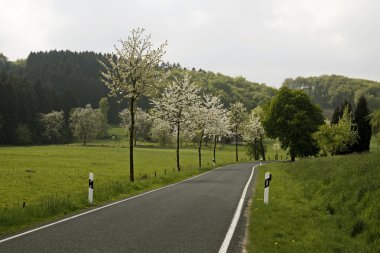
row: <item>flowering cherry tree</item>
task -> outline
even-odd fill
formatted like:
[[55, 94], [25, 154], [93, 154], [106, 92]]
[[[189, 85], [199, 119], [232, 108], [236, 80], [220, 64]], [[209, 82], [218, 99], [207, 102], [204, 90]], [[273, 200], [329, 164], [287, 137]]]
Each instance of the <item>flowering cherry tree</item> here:
[[[244, 128], [242, 136], [244, 140], [248, 143], [253, 146], [253, 151], [255, 160], [258, 160], [259, 156], [259, 150], [261, 151], [261, 155], [264, 161], [265, 159], [265, 152], [264, 147], [262, 141], [265, 136], [265, 131], [260, 120], [260, 117], [253, 111], [252, 111], [248, 118], [247, 122], [244, 126]], [[258, 145], [260, 145], [259, 149]]]
[[166, 121], [158, 118], [156, 119], [154, 119], [151, 130], [151, 136], [153, 140], [157, 140], [160, 144], [160, 145], [165, 146], [166, 144], [171, 142], [172, 138], [172, 130], [170, 126], [169, 122]]
[[43, 134], [44, 137], [49, 141], [53, 143], [60, 138], [61, 134], [62, 126], [63, 128], [64, 118], [63, 111], [52, 111], [52, 112], [44, 114], [42, 113], [40, 116], [40, 121], [44, 129]]
[[245, 121], [247, 117], [247, 114], [246, 109], [242, 103], [240, 102], [236, 102], [230, 106], [230, 109], [228, 113], [229, 123], [230, 129], [235, 139], [236, 161], [238, 161], [238, 140], [241, 135], [243, 128], [242, 126]]
[[213, 149], [213, 161], [215, 165], [216, 163], [216, 145], [218, 140], [221, 140], [222, 137], [229, 136], [230, 134], [230, 130], [229, 121], [228, 116], [227, 118], [228, 113], [227, 109], [223, 108], [223, 105], [220, 100], [218, 96], [212, 98], [212, 105], [209, 110], [208, 112], [209, 118], [209, 122], [208, 127], [205, 134], [211, 139], [212, 139], [214, 144]]
[[[135, 121], [134, 132], [135, 130], [134, 137], [134, 145], [136, 146], [137, 137], [144, 138], [142, 139], [147, 139], [148, 135], [149, 135], [149, 131], [153, 123], [151, 118], [147, 112], [146, 112], [142, 109], [138, 107], [135, 111]], [[127, 129], [130, 129], [130, 121], [131, 123], [130, 117], [130, 113], [129, 109], [124, 109], [119, 113], [119, 117], [121, 120], [121, 126]]]
[[70, 125], [73, 130], [75, 135], [83, 138], [83, 144], [86, 145], [88, 138], [96, 136], [99, 132], [101, 128], [101, 123], [103, 115], [101, 113], [99, 109], [93, 109], [89, 103], [85, 108], [74, 108], [70, 115]]
[[123, 97], [129, 101], [130, 116], [129, 133], [130, 159], [130, 181], [134, 182], [134, 170], [133, 147], [135, 119], [135, 111], [134, 107], [138, 98], [152, 94], [163, 75], [161, 69], [158, 67], [165, 52], [164, 48], [168, 44], [165, 42], [154, 50], [150, 35], [144, 35], [144, 29], [139, 28], [133, 30], [126, 41], [120, 40], [121, 46], [120, 48], [115, 47], [116, 53], [109, 55], [106, 63], [101, 62], [105, 70], [102, 74], [104, 84], [110, 89], [110, 95], [114, 96], [119, 95]]
[[186, 123], [189, 119], [190, 111], [199, 106], [200, 102], [200, 98], [198, 94], [199, 89], [194, 83], [190, 81], [190, 77], [186, 73], [183, 79], [175, 78], [174, 81], [167, 86], [160, 97], [156, 99], [151, 99], [154, 106], [153, 110], [153, 114], [155, 118], [161, 119], [167, 121], [170, 125], [172, 129], [176, 134], [176, 154], [177, 170], [180, 171], [179, 151], [180, 141], [180, 133], [182, 125]]
[[204, 94], [201, 102], [198, 107], [193, 108], [190, 113], [191, 119], [189, 123], [189, 129], [191, 129], [193, 133], [199, 136], [198, 153], [199, 167], [201, 167], [202, 161], [202, 145], [204, 137], [210, 137], [214, 142], [214, 155], [213, 160], [215, 163], [216, 157], [215, 158], [216, 143], [217, 137], [224, 135], [228, 132], [228, 121], [226, 115], [226, 111], [223, 106], [218, 96], [212, 96], [208, 94]]

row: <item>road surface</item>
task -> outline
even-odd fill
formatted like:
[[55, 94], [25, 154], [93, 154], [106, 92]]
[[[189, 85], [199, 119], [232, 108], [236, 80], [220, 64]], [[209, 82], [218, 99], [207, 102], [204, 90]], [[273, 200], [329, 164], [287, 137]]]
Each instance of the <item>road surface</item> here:
[[[254, 164], [228, 165], [187, 181], [134, 198], [99, 210], [94, 211], [36, 231], [7, 240], [0, 239], [0, 252], [29, 252], [137, 252], [219, 252], [236, 210], [244, 189], [251, 174]], [[241, 251], [241, 239], [243, 238], [245, 222], [241, 216], [237, 228], [228, 247], [228, 252], [236, 252]], [[251, 192], [252, 180], [248, 188], [247, 195], [244, 200], [243, 211]], [[96, 187], [93, 193], [96, 199]]]

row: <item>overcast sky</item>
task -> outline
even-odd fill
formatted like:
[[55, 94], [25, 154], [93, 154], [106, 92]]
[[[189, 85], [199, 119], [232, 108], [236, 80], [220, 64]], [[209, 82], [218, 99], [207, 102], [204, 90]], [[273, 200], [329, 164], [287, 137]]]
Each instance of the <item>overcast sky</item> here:
[[144, 27], [151, 35], [155, 45], [168, 41], [167, 53], [164, 61], [179, 62], [182, 66], [200, 68], [235, 76], [244, 76], [249, 80], [279, 87], [285, 78], [290, 77], [330, 74], [338, 74], [380, 81], [380, 1], [376, 0], [211, 0], [108, 0], [0, 0], [0, 51], [11, 60], [26, 58], [31, 51], [43, 51], [55, 49], [66, 49], [78, 51], [89, 50], [99, 52], [111, 52], [120, 39], [126, 39], [133, 28]]

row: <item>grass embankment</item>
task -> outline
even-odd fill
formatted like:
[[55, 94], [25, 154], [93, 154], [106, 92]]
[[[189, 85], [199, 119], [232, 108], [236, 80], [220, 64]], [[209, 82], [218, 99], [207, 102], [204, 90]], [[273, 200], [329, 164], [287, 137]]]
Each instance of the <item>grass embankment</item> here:
[[[251, 206], [251, 211], [248, 252], [380, 252], [380, 153], [369, 153], [344, 156], [305, 159], [290, 163], [266, 164], [259, 169], [259, 179], [254, 199]], [[272, 172], [273, 177], [270, 187], [270, 196], [269, 205], [263, 205], [264, 175], [266, 171]]]
[[[179, 174], [176, 169], [175, 154], [175, 149], [143, 148], [139, 147], [135, 149], [135, 174], [136, 182], [129, 183], [129, 162], [128, 149], [124, 148], [96, 147], [86, 147], [75, 145], [55, 145], [51, 146], [19, 147], [0, 147], [0, 235], [16, 231], [34, 224], [57, 218], [72, 212], [89, 207], [87, 203], [88, 181], [88, 172], [94, 172], [94, 200], [96, 205], [122, 198], [182, 180], [210, 169], [212, 164], [212, 148], [203, 148], [203, 169], [198, 169], [198, 156], [196, 148], [181, 149], [181, 162], [182, 170]], [[235, 162], [234, 146], [225, 146], [216, 152], [218, 165]], [[240, 158], [244, 161], [248, 159], [241, 147]]]

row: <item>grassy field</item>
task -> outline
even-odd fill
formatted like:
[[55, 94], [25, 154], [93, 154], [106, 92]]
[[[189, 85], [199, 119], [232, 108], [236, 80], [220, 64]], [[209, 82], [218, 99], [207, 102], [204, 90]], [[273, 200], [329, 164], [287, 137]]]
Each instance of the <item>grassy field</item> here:
[[[94, 173], [97, 186], [112, 181], [129, 181], [129, 151], [125, 148], [89, 147], [58, 145], [56, 146], [14, 147], [6, 147], [0, 148], [0, 179], [1, 205], [11, 205], [15, 203], [30, 202], [43, 198], [47, 193], [52, 195], [73, 193], [86, 189], [89, 171]], [[139, 180], [153, 177], [155, 173], [161, 175], [172, 173], [175, 166], [175, 149], [135, 148], [135, 177]], [[198, 164], [197, 149], [183, 149], [180, 154], [181, 163], [183, 170], [196, 169]], [[220, 164], [230, 163], [234, 162], [234, 157], [233, 147], [227, 146], [217, 152], [218, 159]], [[204, 149], [203, 154], [204, 167], [210, 167], [212, 159], [212, 153], [210, 149]], [[243, 161], [249, 159], [242, 151], [240, 156]]]
[[[206, 161], [203, 169], [197, 169], [197, 154], [195, 149], [186, 149], [181, 151], [181, 162], [183, 171], [179, 173], [175, 170], [175, 150], [167, 149], [137, 148], [135, 154], [135, 183], [129, 183], [128, 148], [85, 147], [62, 145], [58, 146], [22, 147], [6, 147], [0, 148], [0, 234], [10, 233], [34, 224], [59, 217], [87, 207], [88, 176], [89, 172], [94, 172], [94, 200], [96, 205], [125, 197], [181, 180], [206, 171], [211, 168]], [[234, 156], [229, 148], [217, 152], [224, 158], [223, 162], [230, 162]], [[211, 152], [205, 150], [204, 155], [205, 160], [211, 161]]]
[[[129, 196], [175, 182], [206, 171], [211, 168], [212, 154], [211, 148], [205, 147], [203, 151], [203, 169], [198, 169], [198, 158], [197, 149], [193, 148], [181, 149], [181, 160], [182, 172], [178, 173], [175, 168], [175, 150], [168, 148], [147, 148], [148, 144], [138, 146], [135, 150], [135, 183], [129, 183], [129, 169], [128, 148], [106, 146], [103, 142], [92, 142], [92, 146], [84, 147], [79, 144], [67, 145], [23, 147], [0, 147], [0, 235], [11, 233], [35, 224], [58, 218], [85, 208], [89, 207], [87, 203], [88, 177], [89, 172], [94, 172], [94, 198], [95, 204], [99, 204]], [[217, 151], [217, 159], [218, 165], [235, 162], [234, 147], [226, 145]], [[240, 156], [242, 162], [248, 160], [243, 147], [240, 147]]]
[[[302, 159], [293, 163], [281, 163], [264, 165], [259, 170], [259, 179], [255, 195], [251, 207], [248, 252], [380, 252], [380, 153], [375, 151], [367, 154], [357, 154], [346, 156]], [[270, 171], [273, 176], [270, 187], [270, 196], [269, 205], [263, 205], [263, 180], [265, 171]]]
[[[68, 145], [35, 146], [27, 147], [0, 147], [0, 235], [16, 231], [31, 225], [57, 218], [89, 207], [87, 202], [88, 182], [88, 172], [94, 172], [94, 199], [95, 205], [101, 204], [173, 183], [206, 171], [212, 167], [212, 145], [204, 146], [202, 150], [202, 169], [198, 169], [198, 157], [197, 148], [191, 143], [183, 143], [180, 154], [182, 172], [178, 173], [176, 169], [175, 149], [169, 145], [163, 148], [154, 143], [138, 141], [135, 150], [135, 183], [129, 183], [129, 151], [124, 129], [118, 128], [111, 128], [109, 134], [117, 137], [113, 139], [88, 141], [88, 146], [84, 146], [79, 142]], [[235, 162], [235, 147], [231, 145], [218, 145], [216, 154], [218, 166]], [[239, 146], [239, 161], [249, 161], [245, 146]], [[268, 149], [267, 156], [274, 158], [274, 153], [271, 148], [273, 141], [265, 140]], [[280, 151], [278, 156], [285, 159], [286, 155], [284, 151]]]

